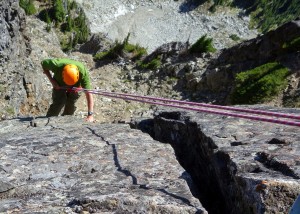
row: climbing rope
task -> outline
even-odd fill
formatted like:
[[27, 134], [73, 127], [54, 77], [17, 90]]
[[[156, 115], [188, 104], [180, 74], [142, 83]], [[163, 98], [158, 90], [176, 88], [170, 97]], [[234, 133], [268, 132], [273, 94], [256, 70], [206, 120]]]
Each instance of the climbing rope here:
[[[74, 87], [70, 89], [73, 91], [79, 92], [83, 91], [91, 93], [108, 97], [120, 99], [140, 102], [144, 103], [164, 106], [169, 107], [173, 107], [188, 110], [207, 113], [228, 116], [236, 117], [240, 118], [253, 120], [287, 125], [300, 127], [300, 121], [294, 121], [296, 120], [300, 120], [300, 115], [282, 113], [262, 110], [253, 109], [249, 109], [227, 106], [200, 103], [185, 101], [174, 100], [170, 99], [160, 98], [149, 96], [144, 96], [125, 93], [111, 92], [106, 91], [102, 90], [91, 90], [80, 88]], [[249, 115], [238, 113], [234, 113], [234, 111], [238, 112], [242, 112], [250, 114], [257, 114], [255, 115]], [[294, 120], [289, 120], [277, 119], [278, 118], [288, 118]], [[227, 111], [219, 111], [217, 109], [225, 110]], [[61, 87], [61, 89], [66, 89], [65, 87]], [[255, 116], [257, 115], [264, 115], [262, 116]], [[217, 110], [211, 110], [216, 108]], [[264, 116], [270, 116], [268, 117], [262, 117]]]

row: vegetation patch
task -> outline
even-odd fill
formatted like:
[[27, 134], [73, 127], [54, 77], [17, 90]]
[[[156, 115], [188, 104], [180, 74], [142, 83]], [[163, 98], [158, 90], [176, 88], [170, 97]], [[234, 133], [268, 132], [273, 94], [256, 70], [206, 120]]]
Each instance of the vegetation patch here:
[[[63, 51], [69, 51], [75, 48], [76, 44], [82, 44], [87, 41], [90, 34], [90, 30], [89, 30], [86, 17], [82, 8], [79, 7], [75, 1], [51, 0], [47, 0], [39, 1], [41, 5], [41, 1], [44, 4], [40, 7], [40, 11], [35, 11], [32, 9], [34, 6], [34, 0], [20, 0], [20, 6], [25, 9], [26, 14], [33, 14], [38, 12], [38, 17], [43, 21], [47, 23], [46, 31], [50, 31], [52, 27], [58, 32], [58, 36], [60, 40], [61, 46]], [[26, 13], [27, 10], [31, 12]]]
[[232, 94], [231, 99], [233, 104], [252, 104], [261, 103], [272, 100], [273, 97], [279, 94], [279, 92], [283, 90], [287, 85], [287, 81], [286, 77], [289, 75], [289, 71], [287, 68], [276, 62], [268, 63], [248, 71], [242, 72], [237, 74], [235, 80], [235, 88]]
[[151, 62], [146, 63], [142, 61], [137, 63], [138, 67], [142, 69], [145, 69], [156, 70], [161, 67], [162, 63], [161, 57], [159, 54], [158, 56], [150, 61]]
[[246, 10], [249, 15], [250, 13], [251, 19], [250, 27], [254, 28], [258, 28], [263, 34], [278, 27], [286, 23], [295, 19], [300, 16], [300, 5], [299, 0], [274, 0], [270, 1], [266, 0], [215, 0], [194, 0], [193, 2], [197, 5], [203, 4], [206, 2], [213, 2], [212, 6], [209, 8], [210, 12], [216, 12], [216, 6], [228, 6], [241, 8]]
[[23, 8], [27, 16], [28, 15], [32, 15], [36, 13], [37, 11], [34, 4], [33, 0], [20, 0], [19, 3], [20, 7]]
[[251, 11], [252, 26], [257, 27], [264, 33], [269, 31], [275, 29], [283, 24], [295, 19], [300, 16], [300, 7], [299, 0], [274, 0], [270, 1], [262, 0], [257, 0], [251, 8], [248, 9]]
[[211, 38], [207, 38], [207, 35], [205, 35], [200, 38], [190, 47], [189, 52], [192, 53], [203, 53], [212, 52], [212, 53], [216, 51], [216, 50], [213, 45], [213, 39]]
[[284, 107], [295, 108], [299, 108], [300, 106], [300, 93], [298, 93], [294, 96], [285, 97], [283, 100], [283, 105]]
[[[216, 49], [213, 44], [213, 40], [212, 38], [208, 38], [207, 35], [205, 35], [201, 37], [193, 44], [191, 46], [187, 51], [191, 54], [198, 54], [211, 52], [212, 53], [216, 51]], [[163, 55], [165, 54], [158, 54], [158, 55], [150, 59], [146, 59], [137, 63], [138, 68], [145, 69], [155, 70], [161, 67], [163, 59], [164, 59], [167, 57]]]
[[216, 5], [220, 5], [225, 6], [231, 5], [232, 1], [233, 0], [214, 0], [214, 4]]
[[177, 77], [168, 77], [167, 79], [167, 83], [170, 84], [176, 84], [178, 82], [179, 78]]
[[10, 106], [11, 107], [6, 107], [5, 110], [6, 113], [10, 115], [14, 115], [15, 113], [15, 112], [14, 108]]
[[95, 55], [94, 58], [95, 61], [108, 60], [114, 60], [118, 58], [120, 56], [126, 58], [128, 58], [134, 61], [141, 59], [143, 56], [147, 55], [147, 53], [146, 49], [138, 45], [134, 45], [129, 43], [129, 38], [130, 34], [127, 35], [127, 36], [122, 43], [121, 43], [117, 41], [114, 44], [108, 51], [100, 52]]
[[238, 41], [242, 39], [241, 38], [235, 34], [231, 34], [229, 37], [234, 41]]
[[283, 49], [290, 51], [299, 51], [300, 49], [300, 37], [298, 37], [289, 42], [284, 43], [283, 45]]

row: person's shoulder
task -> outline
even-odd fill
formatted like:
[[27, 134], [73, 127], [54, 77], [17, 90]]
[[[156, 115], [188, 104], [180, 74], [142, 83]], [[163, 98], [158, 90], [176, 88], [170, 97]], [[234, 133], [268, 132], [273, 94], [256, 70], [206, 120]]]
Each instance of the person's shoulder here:
[[51, 64], [53, 59], [43, 59], [42, 61], [41, 59], [41, 64], [43, 67], [47, 66]]
[[64, 65], [71, 64], [76, 65], [81, 73], [85, 73], [86, 72], [86, 68], [84, 64], [81, 62], [73, 59], [67, 58], [58, 58], [53, 61], [53, 62], [58, 65]]
[[52, 59], [47, 59], [49, 58], [41, 60], [41, 64], [42, 63], [46, 62]]
[[81, 62], [73, 59], [65, 58], [61, 58], [57, 59], [57, 61], [62, 62], [66, 64], [73, 64], [77, 66], [83, 66], [85, 65]]
[[73, 64], [76, 65], [81, 72], [86, 72], [86, 66], [84, 65], [85, 64], [79, 61], [73, 60], [70, 61], [74, 62], [69, 64]]
[[53, 62], [57, 60], [58, 59], [52, 58], [46, 58], [48, 59], [43, 59], [41, 62], [42, 64], [45, 63]]

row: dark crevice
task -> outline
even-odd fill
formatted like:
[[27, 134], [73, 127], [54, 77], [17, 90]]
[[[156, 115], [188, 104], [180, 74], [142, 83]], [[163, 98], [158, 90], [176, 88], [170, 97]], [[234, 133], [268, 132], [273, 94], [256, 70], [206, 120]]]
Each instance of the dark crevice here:
[[27, 84], [24, 76], [22, 79], [23, 87], [26, 92], [27, 98], [29, 97]]
[[[213, 157], [213, 150], [217, 147], [210, 138], [200, 134], [197, 123], [192, 122], [180, 112], [165, 112], [159, 115], [164, 118], [162, 119], [156, 117], [153, 122], [154, 126], [151, 131], [151, 135], [153, 135], [154, 139], [164, 143], [169, 143], [173, 148], [178, 161], [191, 177], [194, 185], [189, 185], [191, 192], [202, 204], [209, 214], [217, 214], [232, 213], [228, 207], [218, 181], [218, 175], [215, 170], [213, 164], [214, 161], [218, 161], [222, 162], [224, 158], [220, 152], [219, 157]], [[223, 173], [227, 172], [227, 166], [224, 166]]]
[[[258, 208], [243, 197], [245, 193], [243, 186], [247, 185], [246, 181], [237, 175], [238, 168], [236, 164], [229, 155], [227, 151], [220, 150], [211, 138], [204, 134], [197, 122], [191, 121], [184, 112], [163, 112], [157, 114], [153, 120], [153, 127], [148, 129], [155, 140], [170, 144], [173, 148], [178, 161], [190, 176], [192, 180], [193, 185], [188, 184], [191, 192], [201, 203], [206, 210], [211, 214], [238, 214], [243, 213], [247, 214], [254, 213], [258, 210], [264, 210], [264, 206]], [[267, 164], [257, 164], [255, 165], [245, 165], [243, 171], [254, 173], [263, 173], [268, 171]], [[242, 146], [247, 143], [236, 141], [231, 143], [231, 146]], [[273, 140], [270, 144], [281, 144], [283, 143]], [[287, 169], [283, 169], [287, 174], [292, 173]], [[280, 164], [279, 168], [284, 167]], [[147, 124], [151, 124], [148, 120]], [[135, 127], [139, 127], [137, 124]]]
[[285, 145], [290, 143], [285, 140], [282, 140], [274, 138], [268, 142], [266, 143], [270, 144], [281, 145], [279, 144]]
[[117, 166], [117, 171], [121, 172], [122, 173], [127, 176], [131, 177], [132, 179], [132, 183], [133, 185], [137, 185], [138, 184], [137, 179], [130, 171], [122, 168], [119, 162], [118, 155], [117, 151], [116, 146], [115, 144], [108, 144], [112, 146], [114, 157], [114, 161], [116, 168]]
[[197, 157], [191, 155], [190, 147], [186, 147], [182, 144], [180, 145], [176, 144], [170, 143], [175, 151], [176, 156], [179, 162], [184, 168], [191, 176], [194, 183], [194, 187], [197, 190], [191, 190], [192, 194], [197, 198], [198, 198], [207, 211], [212, 214], [230, 213], [227, 207], [223, 197], [221, 193], [222, 192], [218, 184], [217, 176], [215, 173], [211, 164], [212, 160], [207, 154], [211, 153], [204, 148], [197, 148], [200, 149], [196, 152], [200, 155]]
[[266, 168], [271, 169], [278, 172], [282, 173], [284, 175], [291, 177], [295, 179], [300, 179], [300, 177], [287, 165], [278, 161], [271, 155], [264, 152], [260, 152], [256, 154], [256, 156], [255, 160], [256, 160], [263, 164]]
[[[238, 214], [242, 213], [246, 214], [261, 213], [265, 212], [265, 205], [256, 194], [262, 194], [255, 192], [251, 196], [257, 203], [249, 203], [249, 198], [247, 191], [248, 180], [243, 177], [240, 173], [262, 173], [276, 172], [294, 179], [300, 179], [299, 175], [294, 172], [284, 161], [277, 160], [277, 158], [264, 152], [257, 153], [255, 159], [252, 158], [251, 164], [243, 164], [238, 167], [231, 156], [230, 151], [235, 151], [234, 147], [247, 145], [249, 143], [236, 140], [230, 143], [231, 147], [224, 147], [224, 149], [219, 149], [214, 142], [212, 138], [205, 134], [209, 130], [203, 131], [202, 126], [186, 117], [186, 113], [174, 112], [158, 112], [153, 119], [153, 127], [148, 129], [155, 140], [170, 144], [173, 148], [178, 161], [191, 177], [194, 185], [190, 187], [191, 193], [200, 201], [205, 209], [211, 214]], [[273, 144], [283, 147], [292, 143], [288, 141], [274, 138], [266, 142], [268, 144]], [[260, 188], [260, 183], [256, 185]]]
[[127, 176], [130, 176], [132, 179], [132, 183], [133, 185], [137, 185], [137, 178], [128, 170], [122, 168], [119, 162], [118, 156], [117, 149], [115, 144], [112, 144], [108, 141], [104, 139], [104, 137], [96, 133], [96, 131], [88, 127], [87, 127], [92, 133], [94, 135], [98, 137], [108, 145], [112, 147], [112, 149], [114, 157], [114, 162], [117, 169], [117, 171], [121, 172], [122, 173]]
[[233, 142], [229, 143], [232, 145], [230, 146], [239, 146], [243, 145], [243, 143], [238, 141]]

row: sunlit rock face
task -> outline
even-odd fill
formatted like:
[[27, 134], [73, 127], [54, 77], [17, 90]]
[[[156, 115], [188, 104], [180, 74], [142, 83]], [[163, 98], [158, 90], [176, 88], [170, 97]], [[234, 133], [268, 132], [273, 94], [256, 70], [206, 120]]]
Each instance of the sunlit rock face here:
[[115, 0], [108, 1], [104, 0], [90, 0], [84, 1], [80, 0], [76, 0], [84, 8], [90, 23], [90, 28], [93, 33], [105, 33], [109, 39], [123, 41], [130, 32], [130, 42], [133, 44], [138, 44], [148, 49], [149, 53], [161, 45], [170, 42], [176, 41], [185, 42], [189, 40], [192, 44], [205, 34], [214, 39], [215, 46], [219, 49], [230, 46], [235, 42], [228, 37], [234, 34], [243, 39], [248, 39], [256, 37], [257, 32], [248, 28], [250, 19], [241, 11], [237, 9], [229, 11], [223, 10], [213, 13], [208, 12], [207, 8], [198, 8], [189, 1], [180, 0], [178, 1], [165, 0], [143, 1], [137, 1]]
[[19, 2], [15, 0], [6, 0], [1, 2], [0, 11], [0, 35], [1, 39], [0, 44], [0, 62], [1, 68], [4, 64], [4, 63], [11, 59], [14, 59], [21, 56], [25, 54], [26, 50], [26, 39], [24, 39], [22, 35], [22, 31], [24, 31], [25, 25], [25, 15], [23, 11], [19, 7]]
[[133, 129], [125, 124], [102, 124], [84, 123], [83, 120], [64, 116], [66, 117], [42, 118], [33, 119], [25, 118], [4, 121], [0, 123], [1, 138], [0, 143], [0, 157], [1, 161], [0, 168], [0, 212], [9, 212], [32, 213], [38, 212], [57, 213], [81, 213], [85, 211], [91, 213], [102, 213], [106, 212], [117, 213], [207, 213], [198, 200], [192, 194], [189, 186], [193, 186], [190, 175], [177, 162], [172, 146], [153, 140], [149, 135]]
[[[291, 126], [272, 123], [211, 114], [161, 110], [157, 114], [153, 122], [153, 129], [148, 128], [155, 139], [172, 145], [179, 161], [186, 170], [191, 174], [196, 186], [198, 186], [199, 197], [209, 213], [229, 213], [233, 214], [244, 213], [250, 214], [257, 213], [288, 213], [293, 203], [300, 192], [300, 168], [299, 164], [300, 150], [299, 144], [300, 140], [299, 131], [299, 126]], [[271, 111], [299, 114], [299, 109], [275, 109]], [[252, 106], [247, 106], [243, 108], [256, 108], [266, 111], [266, 107]], [[280, 118], [284, 121], [289, 120]]]

